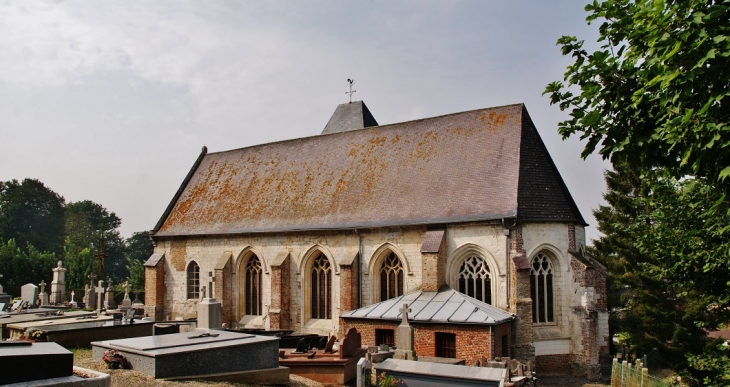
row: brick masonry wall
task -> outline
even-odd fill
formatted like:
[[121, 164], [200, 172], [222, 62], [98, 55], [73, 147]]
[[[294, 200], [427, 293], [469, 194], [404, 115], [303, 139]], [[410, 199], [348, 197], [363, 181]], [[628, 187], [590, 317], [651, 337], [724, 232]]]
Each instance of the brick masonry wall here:
[[540, 375], [558, 375], [571, 374], [571, 364], [575, 363], [574, 355], [566, 354], [560, 355], [548, 355], [538, 356], [534, 359], [537, 371]]
[[[420, 324], [412, 323], [411, 325], [414, 329], [414, 342], [416, 354], [420, 356], [436, 356], [435, 337], [436, 332], [454, 334], [456, 339], [456, 358], [465, 359], [468, 365], [473, 365], [476, 361], [480, 361], [484, 358], [490, 359], [502, 356], [501, 345], [501, 337], [505, 334], [509, 338], [511, 334], [511, 325], [507, 323], [492, 327], [494, 334], [493, 338], [489, 326], [445, 324]], [[375, 329], [391, 329], [396, 336], [399, 322], [377, 321], [350, 319], [341, 319], [340, 327], [343, 332], [355, 327], [362, 337], [362, 344], [370, 346], [377, 345], [375, 341]], [[494, 356], [491, 355], [494, 350]]]

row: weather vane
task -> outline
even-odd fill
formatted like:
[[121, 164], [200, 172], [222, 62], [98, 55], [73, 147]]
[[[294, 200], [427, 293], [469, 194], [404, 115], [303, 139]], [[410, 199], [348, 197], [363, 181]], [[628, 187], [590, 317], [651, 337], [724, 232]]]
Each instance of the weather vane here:
[[347, 81], [349, 84], [350, 91], [349, 92], [345, 92], [345, 94], [349, 94], [350, 98], [350, 104], [352, 101], [352, 94], [356, 92], [357, 91], [352, 89], [354, 82], [354, 80], [348, 78]]

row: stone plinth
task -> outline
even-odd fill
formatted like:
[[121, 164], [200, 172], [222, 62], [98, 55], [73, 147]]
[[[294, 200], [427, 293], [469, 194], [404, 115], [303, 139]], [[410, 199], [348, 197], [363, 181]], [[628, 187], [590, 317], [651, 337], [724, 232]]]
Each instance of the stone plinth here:
[[71, 376], [73, 372], [73, 354], [68, 350], [55, 343], [45, 342], [46, 343], [20, 344], [0, 344], [0, 386], [12, 383], [21, 383], [57, 377]]
[[104, 352], [109, 349], [115, 349], [128, 359], [133, 369], [157, 378], [179, 378], [220, 374], [224, 374], [267, 369], [278, 369], [278, 338], [243, 334], [221, 331], [196, 330], [192, 332], [97, 342], [92, 343], [94, 360], [100, 360]]
[[65, 278], [65, 274], [67, 269], [62, 267], [62, 261], [58, 261], [56, 268], [52, 269], [53, 273], [53, 278], [51, 286], [50, 304], [60, 304], [66, 302], [65, 295], [66, 287]]
[[459, 365], [406, 361], [393, 359], [388, 359], [375, 366], [376, 373], [379, 377], [383, 372], [395, 378], [403, 381], [403, 386], [435, 387], [472, 386], [485, 386], [502, 387], [507, 369], [502, 369], [483, 367], [470, 367]]
[[197, 320], [198, 328], [205, 329], [214, 329], [222, 327], [222, 311], [220, 302], [212, 298], [205, 298], [199, 302], [197, 307], [198, 315]]

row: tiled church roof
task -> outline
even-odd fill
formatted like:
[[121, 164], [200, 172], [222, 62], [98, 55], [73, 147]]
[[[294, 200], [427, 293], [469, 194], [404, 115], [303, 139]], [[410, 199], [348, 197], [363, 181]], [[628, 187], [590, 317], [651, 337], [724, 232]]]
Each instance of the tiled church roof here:
[[438, 323], [453, 323], [497, 325], [514, 319], [513, 315], [503, 310], [468, 296], [444, 285], [438, 292], [427, 292], [419, 291], [387, 300], [341, 314], [341, 318], [373, 319], [378, 320], [390, 320], [397, 321], [402, 319], [401, 307], [407, 303], [410, 310], [408, 317], [409, 322]]
[[544, 221], [585, 223], [522, 103], [400, 123], [297, 139], [214, 153], [203, 152], [154, 230], [156, 236], [204, 235], [435, 224], [515, 218], [521, 221]]

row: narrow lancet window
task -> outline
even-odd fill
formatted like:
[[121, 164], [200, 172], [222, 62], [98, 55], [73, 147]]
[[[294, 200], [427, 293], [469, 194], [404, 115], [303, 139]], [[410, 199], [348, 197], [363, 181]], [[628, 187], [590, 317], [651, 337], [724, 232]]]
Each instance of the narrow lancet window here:
[[262, 299], [261, 295], [262, 283], [262, 267], [261, 262], [257, 256], [253, 255], [248, 261], [246, 266], [245, 273], [245, 315], [262, 315]]
[[530, 286], [533, 309], [533, 323], [550, 323], [554, 322], [554, 309], [553, 272], [550, 260], [545, 254], [540, 253], [532, 260]]
[[324, 255], [319, 254], [313, 262], [311, 272], [311, 319], [331, 319], [331, 266], [329, 261]]
[[403, 295], [403, 267], [400, 260], [392, 251], [384, 260], [380, 270], [380, 297], [381, 301], [397, 297]]

